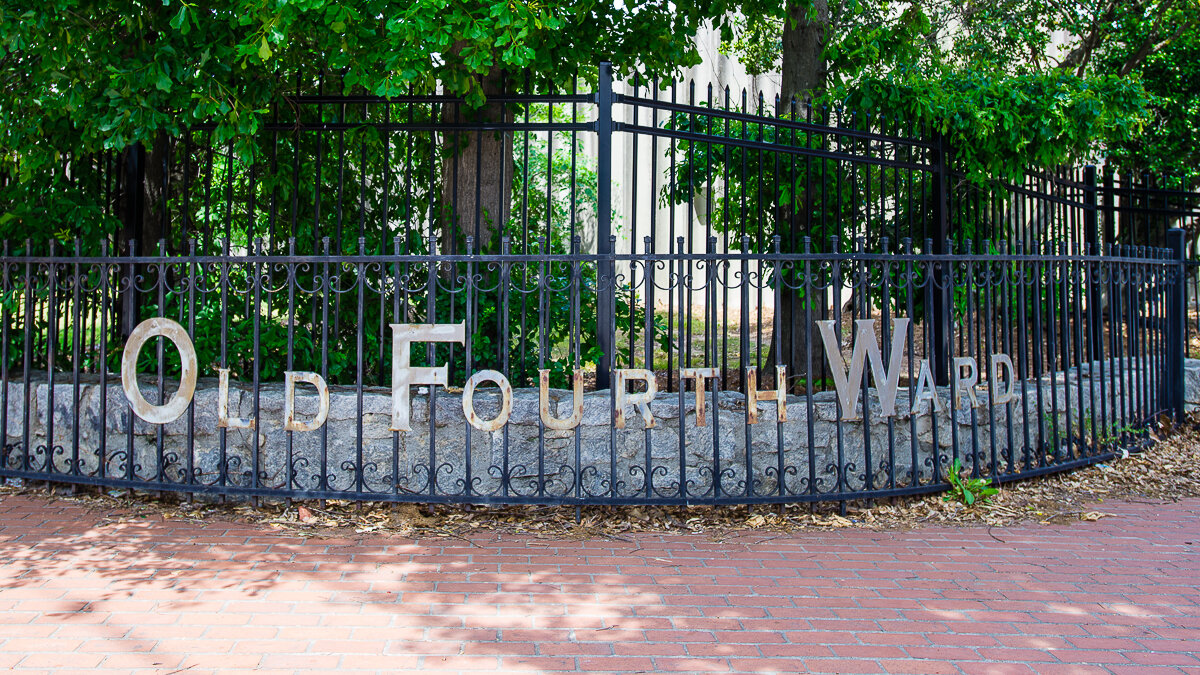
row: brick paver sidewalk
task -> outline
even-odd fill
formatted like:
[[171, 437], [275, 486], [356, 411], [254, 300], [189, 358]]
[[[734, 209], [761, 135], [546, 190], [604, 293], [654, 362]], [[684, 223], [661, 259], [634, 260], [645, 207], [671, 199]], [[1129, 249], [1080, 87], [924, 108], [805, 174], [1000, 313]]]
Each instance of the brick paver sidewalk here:
[[305, 539], [245, 524], [161, 521], [113, 523], [70, 502], [8, 496], [0, 504], [0, 667], [61, 672], [101, 668], [190, 675], [235, 669], [356, 671], [625, 672], [1200, 673], [1200, 499], [1171, 505], [1103, 504], [1116, 517], [1061, 526], [880, 532], [853, 530], [782, 535], [754, 530], [727, 537], [632, 535], [629, 542], [609, 539], [577, 541], [484, 533], [470, 542], [445, 537], [414, 541], [368, 535], [353, 540]]

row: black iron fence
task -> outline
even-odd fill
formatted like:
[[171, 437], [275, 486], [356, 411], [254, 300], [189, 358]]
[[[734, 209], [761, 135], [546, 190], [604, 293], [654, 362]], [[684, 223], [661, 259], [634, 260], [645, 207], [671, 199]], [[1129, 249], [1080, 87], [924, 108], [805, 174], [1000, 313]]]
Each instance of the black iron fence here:
[[322, 81], [298, 88], [249, 148], [217, 139], [207, 127], [118, 155], [68, 161], [63, 169], [103, 235], [71, 242], [5, 242], [2, 257], [0, 476], [194, 493], [287, 497], [512, 503], [742, 502], [836, 500], [938, 491], [956, 468], [1001, 481], [1088, 464], [1141, 446], [1160, 414], [1182, 415], [1187, 314], [1185, 233], [1198, 202], [1181, 189], [1166, 206], [1092, 169], [1029, 177], [1021, 184], [974, 180], [958, 171], [946, 140], [896, 120], [731, 98], [728, 91], [633, 81], [615, 91], [604, 67], [595, 94], [514, 82], [479, 111], [444, 96], [329, 96]]
[[[1044, 250], [918, 254], [907, 241], [888, 252], [559, 255], [484, 254], [424, 255], [284, 256], [262, 254], [120, 257], [8, 256], [4, 263], [3, 292], [19, 304], [4, 311], [3, 475], [127, 487], [277, 496], [484, 502], [787, 501], [900, 494], [939, 489], [956, 458], [974, 474], [1003, 480], [1096, 461], [1138, 444], [1158, 414], [1175, 410], [1179, 338], [1172, 347], [1172, 298], [1179, 293], [1180, 261], [1162, 250], [1110, 251], [1099, 257], [1048, 245]], [[619, 264], [642, 280], [637, 295], [705, 296], [712, 307], [723, 293], [737, 295], [744, 312], [756, 294], [853, 297], [845, 314], [822, 323], [813, 304], [805, 305], [804, 373], [827, 372], [831, 383], [815, 383], [773, 363], [758, 369], [748, 326], [735, 333], [744, 387], [724, 392], [716, 347], [729, 332], [714, 321], [692, 336], [682, 321], [672, 335], [654, 336], [649, 313], [636, 350], [617, 372], [618, 389], [584, 392], [580, 334], [589, 296], [625, 292], [624, 274], [605, 274]], [[480, 347], [481, 305], [512, 306], [523, 297], [545, 323], [561, 302], [568, 339], [556, 345], [543, 330], [530, 357], [548, 385], [541, 393], [512, 368], [505, 331], [491, 347]], [[164, 334], [174, 342], [131, 351], [111, 336], [112, 299], [133, 288], [156, 299], [156, 315], [184, 328], [176, 334], [149, 320], [131, 339]], [[939, 384], [931, 362], [940, 353], [923, 311], [942, 292], [953, 296], [951, 379]], [[354, 307], [358, 344], [351, 353], [335, 353], [327, 319], [337, 299]], [[312, 303], [321, 318], [315, 330], [295, 320]], [[197, 363], [215, 360], [219, 376], [196, 379]], [[668, 352], [677, 357], [674, 388], [664, 372]], [[603, 326], [613, 344], [624, 342], [624, 326]], [[463, 308], [462, 325], [443, 319], [456, 304]], [[152, 376], [139, 382], [115, 357]], [[438, 325], [449, 332], [410, 332], [416, 324]], [[200, 324], [208, 310], [221, 316], [208, 330]], [[441, 379], [424, 369], [446, 363]], [[555, 364], [567, 360], [562, 385]]]

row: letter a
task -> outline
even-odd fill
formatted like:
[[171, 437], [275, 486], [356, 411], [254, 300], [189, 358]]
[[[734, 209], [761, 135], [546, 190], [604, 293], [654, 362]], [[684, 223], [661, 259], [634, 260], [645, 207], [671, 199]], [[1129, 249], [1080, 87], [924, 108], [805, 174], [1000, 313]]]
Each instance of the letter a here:
[[941, 412], [943, 407], [931, 374], [929, 362], [923, 359], [920, 365], [911, 411], [912, 416], [919, 414], [920, 403], [924, 400], [932, 401], [932, 411]]

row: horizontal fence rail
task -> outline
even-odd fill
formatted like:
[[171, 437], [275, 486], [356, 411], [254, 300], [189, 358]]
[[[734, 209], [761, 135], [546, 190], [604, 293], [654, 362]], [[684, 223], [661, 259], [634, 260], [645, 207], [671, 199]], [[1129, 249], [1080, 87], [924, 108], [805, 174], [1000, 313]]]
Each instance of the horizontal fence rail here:
[[[5, 431], [0, 476], [202, 494], [470, 503], [729, 503], [843, 500], [940, 491], [958, 464], [972, 476], [1004, 481], [1084, 465], [1145, 445], [1160, 415], [1182, 413], [1183, 357], [1200, 331], [1194, 239], [1200, 196], [1181, 181], [1092, 167], [1028, 172], [1019, 182], [968, 176], [946, 137], [896, 118], [766, 100], [727, 88], [640, 79], [617, 83], [604, 63], [592, 92], [526, 79], [501, 81], [481, 109], [431, 91], [383, 99], [344, 88], [336, 72], [302, 79], [252, 138], [226, 139], [208, 123], [119, 152], [71, 155], [45, 180], [73, 203], [64, 223], [21, 222], [32, 231], [99, 233], [94, 236], [5, 242], [0, 258], [0, 427]], [[15, 177], [0, 175], [0, 191], [13, 188]]]

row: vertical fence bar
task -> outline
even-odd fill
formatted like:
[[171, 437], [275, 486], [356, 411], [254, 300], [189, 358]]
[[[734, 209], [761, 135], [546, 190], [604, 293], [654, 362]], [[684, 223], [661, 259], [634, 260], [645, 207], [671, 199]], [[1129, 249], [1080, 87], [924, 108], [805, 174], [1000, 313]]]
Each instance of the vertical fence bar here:
[[[935, 380], [938, 385], [946, 385], [950, 382], [951, 334], [949, 323], [952, 319], [951, 299], [953, 290], [943, 279], [942, 288], [938, 288], [939, 283], [931, 281], [934, 287], [932, 312], [933, 352], [930, 356]], [[947, 247], [950, 234], [948, 187], [948, 143], [943, 135], [936, 134], [936, 156], [933, 174], [933, 254], [949, 254]], [[949, 265], [947, 260], [942, 267], [942, 275], [946, 275]], [[935, 265], [930, 271], [938, 270]]]
[[[81, 267], [78, 261], [81, 254], [80, 240], [76, 238], [73, 245], [73, 257], [71, 290], [72, 294], [70, 315], [71, 319], [71, 333], [72, 399], [72, 419], [71, 464], [67, 471], [75, 476], [79, 476], [80, 417], [79, 413], [80, 393], [80, 359], [81, 355], [80, 344], [83, 335], [82, 328], [83, 316], [80, 306], [81, 302], [80, 287], [82, 282]], [[0, 436], [0, 444], [4, 441]], [[1, 436], [5, 432], [0, 431]]]
[[[393, 290], [391, 323], [400, 323], [401, 309], [401, 285], [402, 269], [399, 260], [401, 248], [401, 241], [398, 235], [392, 238], [392, 253], [394, 261], [392, 265], [392, 284]], [[400, 432], [392, 429], [392, 459], [391, 490], [393, 495], [398, 495], [400, 491]], [[288, 452], [287, 456], [289, 481], [288, 486], [291, 490], [292, 453], [291, 436], [289, 432], [288, 439]], [[289, 284], [289, 321], [294, 314], [293, 302], [294, 284]], [[392, 352], [392, 358], [399, 358], [398, 353]], [[404, 216], [408, 218], [408, 211], [406, 207]], [[289, 342], [291, 339], [291, 329], [289, 325]], [[291, 356], [289, 351], [289, 370]]]
[[[364, 463], [363, 452], [364, 438], [363, 434], [364, 376], [365, 362], [364, 353], [366, 348], [365, 339], [365, 293], [367, 284], [366, 277], [367, 266], [364, 261], [367, 254], [365, 237], [359, 236], [357, 243], [360, 261], [355, 267], [356, 299], [356, 314], [355, 345], [356, 359], [355, 399], [356, 407], [355, 433], [356, 443], [354, 481], [354, 491], [361, 494], [364, 490]], [[365, 229], [365, 225], [360, 219], [360, 234]]]
[[[165, 242], [160, 239], [155, 252], [157, 261], [147, 266], [147, 271], [152, 268], [156, 271], [154, 276], [156, 289], [155, 300], [157, 307], [156, 315], [160, 318], [165, 318], [166, 290], [165, 276], [166, 272], [166, 257]], [[165, 378], [166, 374], [164, 361], [166, 341], [160, 337], [156, 341], [156, 364], [157, 404], [162, 405], [166, 404]], [[164, 425], [155, 425], [155, 459], [154, 482], [164, 482], [166, 477], [164, 469], [165, 447], [165, 434]]]
[[1181, 423], [1184, 419], [1185, 397], [1184, 343], [1186, 326], [1186, 310], [1184, 288], [1187, 270], [1187, 266], [1184, 229], [1172, 228], [1167, 231], [1167, 243], [1172, 256], [1172, 263], [1178, 267], [1174, 281], [1167, 287], [1168, 298], [1166, 352], [1167, 366], [1166, 381], [1170, 382], [1168, 393], [1167, 407], [1174, 413], [1176, 421]]
[[[1098, 253], [1101, 241], [1100, 210], [1098, 197], [1097, 170], [1094, 165], [1087, 165], [1083, 172], [1083, 202], [1084, 234], [1086, 242], [1085, 255], [1094, 255]], [[1095, 354], [1103, 341], [1103, 314], [1098, 307], [1092, 307], [1090, 301], [1100, 297], [1099, 282], [1093, 278], [1089, 282], [1086, 297], [1089, 301], [1087, 314], [1088, 322], [1088, 356]]]
[[[330, 277], [330, 267], [328, 262], [322, 262], [320, 269], [320, 303], [313, 302], [314, 314], [318, 305], [320, 305], [321, 316], [320, 359], [320, 375], [323, 380], [329, 381], [329, 360], [330, 350], [329, 315], [330, 295], [336, 292]], [[321, 426], [321, 432], [318, 469], [320, 473], [316, 482], [317, 490], [328, 491], [330, 487], [328, 464], [329, 438], [329, 424]], [[320, 253], [325, 259], [329, 258], [330, 246], [329, 237], [322, 237], [320, 244]], [[432, 400], [430, 405], [432, 418]], [[434, 251], [431, 244], [430, 252]]]
[[[125, 443], [124, 458], [125, 480], [131, 482], [135, 479], [134, 431], [135, 417], [131, 404], [126, 402], [124, 416], [125, 424]], [[134, 271], [135, 265], [131, 263], [126, 266], [130, 275], [126, 280], [125, 296], [127, 299], [136, 287], [136, 280]], [[137, 241], [132, 239], [128, 242], [127, 255], [129, 259], [135, 258], [137, 250]], [[222, 317], [222, 331], [227, 323], [224, 316]], [[134, 380], [136, 385], [136, 372]]]
[[611, 259], [604, 259], [613, 253], [610, 242], [611, 228], [611, 165], [613, 124], [612, 119], [613, 94], [612, 87], [612, 63], [603, 62], [599, 64], [599, 84], [596, 96], [598, 115], [596, 125], [597, 143], [597, 254], [602, 257], [598, 260], [597, 318], [596, 334], [601, 354], [596, 371], [596, 389], [606, 389], [610, 387], [610, 375], [614, 360], [613, 347], [609, 329], [615, 321], [614, 310], [615, 268]]
[[1093, 247], [1089, 254], [1096, 258], [1088, 263], [1090, 286], [1088, 301], [1088, 313], [1098, 315], [1094, 320], [1099, 323], [1100, 329], [1093, 345], [1093, 351], [1089, 355], [1090, 362], [1098, 363], [1099, 381], [1099, 393], [1093, 392], [1095, 398], [1098, 394], [1100, 411], [1100, 429], [1104, 430], [1103, 450], [1107, 450], [1112, 439], [1110, 431], [1116, 425], [1110, 424], [1108, 405], [1108, 386], [1111, 368], [1106, 362], [1104, 340], [1104, 311], [1102, 297], [1101, 279], [1107, 263], [1102, 258], [1103, 243]]
[[[916, 363], [915, 338], [915, 330], [912, 319], [916, 317], [914, 306], [915, 267], [911, 258], [904, 262], [902, 277], [905, 315], [910, 318], [906, 342], [907, 354], [908, 397], [906, 405], [911, 414], [908, 413], [911, 469], [907, 481], [908, 486], [915, 487], [920, 483], [919, 437], [916, 424], [917, 415], [910, 412], [915, 408], [916, 380], [914, 368]], [[912, 238], [906, 236], [900, 240], [900, 255], [911, 256], [913, 252]]]
[[[196, 243], [194, 239], [188, 237], [187, 244], [187, 295], [188, 335], [195, 335], [196, 310], [195, 291], [197, 282]], [[195, 460], [195, 419], [196, 408], [194, 399], [188, 407], [185, 471], [185, 481], [189, 486], [196, 483]], [[189, 492], [186, 496], [187, 501], [191, 502], [193, 494]], [[102, 365], [101, 374], [106, 369]], [[104, 414], [102, 405], [102, 420]]]
[[[581, 316], [582, 294], [582, 265], [578, 258], [581, 247], [581, 239], [575, 236], [570, 243], [570, 253], [576, 257], [571, 264], [571, 314], [570, 321], [572, 328], [570, 337], [571, 347], [570, 352], [574, 379], [582, 367], [581, 359], [582, 343]], [[581, 500], [583, 492], [582, 472], [582, 433], [577, 427], [573, 434], [574, 447], [573, 464], [573, 494], [577, 502]], [[539, 448], [544, 441], [544, 424], [539, 418]], [[508, 462], [508, 453], [504, 453], [504, 462]], [[524, 263], [525, 268], [528, 269], [528, 263]]]
[[[263, 486], [259, 483], [263, 476], [262, 455], [265, 436], [260, 433], [261, 426], [259, 422], [261, 416], [262, 398], [262, 363], [263, 357], [262, 334], [263, 290], [264, 280], [270, 272], [269, 266], [261, 262], [264, 257], [263, 240], [257, 237], [248, 242], [248, 253], [246, 263], [248, 288], [246, 294], [248, 298], [252, 298], [252, 314], [248, 317], [252, 324], [252, 365], [251, 370], [253, 398], [252, 403], [252, 416], [249, 436], [251, 456], [250, 460], [252, 475], [249, 484], [256, 490]], [[269, 303], [270, 292], [268, 288], [267, 298]]]
[[21, 470], [30, 471], [30, 439], [32, 425], [30, 401], [34, 400], [31, 391], [32, 377], [31, 377], [34, 335], [33, 330], [34, 296], [33, 267], [29, 258], [32, 254], [32, 241], [26, 238], [24, 249], [24, 287], [23, 291], [25, 303], [24, 316], [22, 323], [23, 333], [22, 377], [24, 402], [22, 406], [23, 419], [21, 449], [22, 447]]
[[[109, 320], [111, 303], [110, 284], [110, 264], [106, 262], [100, 266], [100, 293], [101, 305], [99, 331], [99, 386], [101, 422], [99, 426], [99, 435], [97, 453], [97, 468], [96, 475], [102, 478], [106, 477], [107, 455], [108, 408], [108, 374], [107, 351], [109, 332]], [[100, 241], [100, 255], [105, 259], [108, 254], [108, 241]]]
[[50, 260], [47, 266], [48, 275], [45, 324], [46, 336], [46, 372], [47, 384], [45, 430], [46, 435], [44, 468], [46, 472], [52, 474], [57, 472], [54, 462], [55, 450], [55, 421], [54, 417], [55, 403], [55, 379], [57, 338], [54, 334], [57, 327], [57, 301], [56, 293], [58, 282], [57, 275], [58, 259], [55, 240], [51, 239], [49, 243], [49, 254]]
[[803, 275], [804, 324], [805, 364], [805, 399], [807, 446], [807, 487], [809, 495], [815, 496], [817, 492], [816, 483], [816, 462], [814, 406], [814, 379], [812, 344], [812, 337], [814, 296], [811, 255], [812, 251], [811, 237], [804, 236], [802, 242], [804, 258], [802, 267]]
[[[1111, 325], [1109, 336], [1109, 351], [1113, 360], [1113, 394], [1114, 400], [1113, 421], [1123, 429], [1118, 440], [1124, 445], [1128, 440], [1126, 428], [1128, 424], [1126, 412], [1128, 399], [1125, 382], [1127, 375], [1124, 357], [1124, 344], [1122, 339], [1124, 328], [1124, 313], [1122, 307], [1122, 299], [1124, 295], [1123, 279], [1126, 266], [1122, 261], [1109, 262], [1111, 269], [1109, 277], [1109, 294]], [[1121, 247], [1114, 244], [1107, 244], [1108, 257], [1120, 257]]]
[[[482, 246], [473, 235], [465, 237], [466, 255], [470, 256], [466, 262], [466, 279], [463, 291], [465, 295], [465, 316], [463, 317], [467, 334], [474, 335], [478, 319], [476, 305], [477, 299], [474, 291], [476, 286], [475, 279], [477, 264], [473, 258]], [[472, 444], [473, 437], [470, 419], [464, 415], [463, 427], [464, 433], [464, 468], [463, 495], [470, 494], [473, 471], [472, 460], [473, 449]], [[469, 377], [474, 370], [474, 347], [473, 340], [468, 340], [464, 346], [465, 371], [464, 375]], [[502, 242], [502, 253], [508, 254], [506, 242]], [[543, 446], [539, 442], [539, 456]], [[361, 457], [361, 440], [358, 451]], [[359, 426], [361, 439], [361, 422]]]

